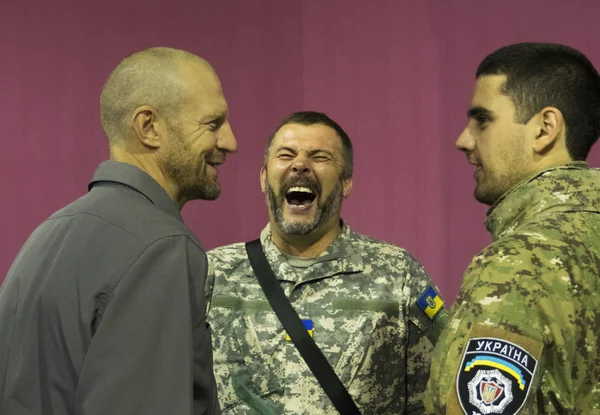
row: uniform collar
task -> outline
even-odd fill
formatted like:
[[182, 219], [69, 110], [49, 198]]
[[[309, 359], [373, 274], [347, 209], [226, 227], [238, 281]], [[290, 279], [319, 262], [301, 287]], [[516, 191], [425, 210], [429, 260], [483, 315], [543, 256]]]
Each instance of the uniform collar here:
[[126, 186], [133, 189], [143, 195], [160, 209], [177, 219], [183, 222], [180, 212], [176, 204], [158, 182], [145, 172], [137, 167], [127, 163], [110, 160], [101, 163], [96, 170], [92, 180], [88, 186], [89, 192], [94, 188], [106, 185], [117, 185]]
[[589, 169], [586, 162], [578, 161], [540, 171], [517, 185], [502, 196], [487, 212], [486, 227], [494, 240], [514, 233], [518, 227], [527, 222], [534, 216], [542, 212], [546, 213], [558, 211], [581, 211], [588, 210], [597, 211], [600, 201], [599, 181], [600, 173], [595, 169]]
[[261, 233], [261, 242], [267, 258], [279, 280], [290, 281], [300, 283], [312, 280], [327, 278], [338, 274], [358, 272], [362, 271], [363, 267], [362, 255], [352, 242], [356, 235], [344, 221], [340, 219], [340, 225], [342, 229], [339, 236], [329, 245], [325, 251], [320, 254], [315, 264], [308, 268], [302, 276], [299, 276], [296, 269], [290, 265], [287, 259], [281, 252], [274, 243], [272, 239], [272, 232], [268, 223]]

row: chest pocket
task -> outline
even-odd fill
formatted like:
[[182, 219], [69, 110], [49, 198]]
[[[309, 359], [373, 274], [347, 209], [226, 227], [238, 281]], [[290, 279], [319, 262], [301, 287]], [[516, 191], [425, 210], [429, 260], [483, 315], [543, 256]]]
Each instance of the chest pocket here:
[[[387, 407], [392, 408], [394, 399], [403, 397], [404, 377], [401, 372], [405, 369], [405, 323], [400, 311], [400, 306], [397, 301], [383, 300], [339, 299], [331, 301], [329, 308], [314, 307], [314, 339], [348, 390], [367, 413], [371, 404], [378, 408]], [[372, 394], [375, 389], [379, 398], [374, 400]]]
[[[405, 359], [405, 324], [397, 301], [377, 300], [339, 299], [327, 304], [306, 304], [297, 312], [304, 318], [310, 318], [314, 323], [313, 338], [344, 384], [364, 410], [375, 404], [377, 408], [392, 408], [404, 395], [404, 378], [403, 374]], [[285, 341], [285, 334], [277, 317], [266, 300], [247, 300], [224, 296], [214, 296], [209, 320], [213, 328], [214, 366], [221, 405], [224, 410], [244, 404], [252, 406], [248, 391], [264, 400], [269, 400], [268, 395], [283, 393], [289, 373], [285, 373], [286, 365], [282, 363], [289, 359], [290, 343]], [[378, 390], [378, 398], [374, 400], [372, 395], [373, 387]], [[313, 376], [306, 367], [306, 376]]]
[[213, 296], [212, 305], [208, 319], [213, 328], [214, 368], [221, 407], [225, 410], [244, 404], [260, 411], [260, 402], [272, 394], [282, 392], [278, 375], [277, 358], [282, 352], [281, 327], [275, 314], [266, 300], [247, 300], [221, 295]]

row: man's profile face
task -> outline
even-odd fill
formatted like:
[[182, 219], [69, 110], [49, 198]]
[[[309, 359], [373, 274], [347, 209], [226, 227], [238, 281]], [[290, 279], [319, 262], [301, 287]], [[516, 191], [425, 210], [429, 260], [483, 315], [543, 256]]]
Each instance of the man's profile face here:
[[185, 85], [186, 93], [177, 117], [169, 121], [168, 147], [160, 160], [163, 168], [178, 187], [184, 201], [197, 199], [214, 200], [220, 195], [217, 167], [225, 161], [226, 153], [236, 151], [237, 144], [228, 121], [228, 107], [218, 78], [212, 71], [203, 66], [192, 63], [182, 67], [182, 81]]
[[506, 75], [485, 75], [479, 77], [476, 82], [471, 104], [468, 113], [469, 120], [467, 126], [457, 140], [456, 148], [466, 154], [468, 162], [476, 166], [474, 177], [477, 183], [474, 194], [477, 201], [491, 206], [505, 193], [531, 173], [530, 159], [526, 145], [525, 134], [525, 125], [516, 122], [516, 109], [511, 98], [503, 93], [501, 89], [506, 80]]
[[283, 126], [276, 134], [269, 149], [266, 166], [261, 172], [261, 187], [265, 193], [271, 217], [282, 232], [289, 234], [306, 235], [333, 221], [338, 222], [343, 197], [348, 197], [351, 186], [351, 179], [342, 179], [343, 165], [343, 152], [341, 139], [333, 129], [322, 124], [304, 125], [291, 123]]

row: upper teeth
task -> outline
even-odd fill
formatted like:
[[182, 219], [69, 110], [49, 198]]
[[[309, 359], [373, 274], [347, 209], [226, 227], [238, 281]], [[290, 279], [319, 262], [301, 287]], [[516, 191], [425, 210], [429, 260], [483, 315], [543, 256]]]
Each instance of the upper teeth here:
[[293, 187], [289, 189], [287, 193], [294, 192], [303, 192], [312, 194], [313, 192], [309, 189], [305, 187]]

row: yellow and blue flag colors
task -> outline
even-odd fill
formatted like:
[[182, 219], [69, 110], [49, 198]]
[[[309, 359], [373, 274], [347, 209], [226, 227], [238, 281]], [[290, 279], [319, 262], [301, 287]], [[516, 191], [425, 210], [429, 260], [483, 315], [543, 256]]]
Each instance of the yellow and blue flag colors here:
[[433, 287], [429, 286], [417, 301], [417, 303], [420, 307], [430, 319], [433, 319], [442, 308], [444, 303], [439, 295]]
[[[302, 319], [302, 322], [305, 328], [308, 332], [311, 337], [313, 336], [313, 321], [309, 319]], [[290, 336], [286, 333], [286, 340], [291, 341], [291, 340]]]
[[521, 390], [525, 390], [526, 381], [523, 376], [522, 372], [519, 368], [512, 364], [502, 359], [495, 357], [485, 356], [477, 356], [467, 363], [464, 370], [468, 372], [469, 371], [476, 366], [486, 366], [500, 369], [508, 373], [514, 377], [517, 381]]

